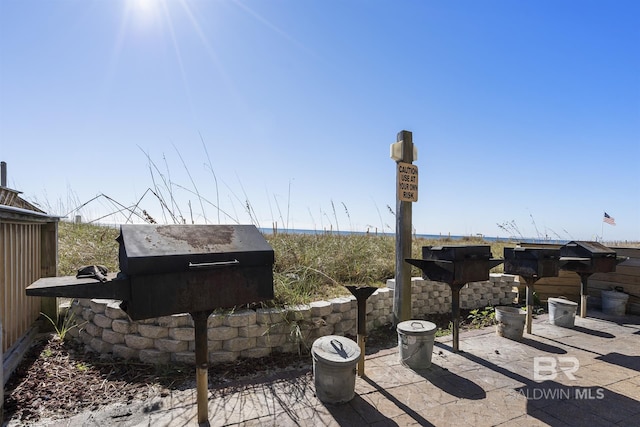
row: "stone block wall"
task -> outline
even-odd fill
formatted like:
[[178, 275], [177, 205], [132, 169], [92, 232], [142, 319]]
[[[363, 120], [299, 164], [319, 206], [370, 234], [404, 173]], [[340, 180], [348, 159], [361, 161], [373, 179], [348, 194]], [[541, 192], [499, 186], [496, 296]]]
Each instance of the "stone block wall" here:
[[[233, 361], [239, 358], [254, 358], [266, 356], [273, 352], [296, 352], [308, 349], [316, 338], [328, 335], [356, 335], [357, 303], [355, 297], [350, 296], [285, 308], [263, 308], [252, 310], [216, 311], [208, 319], [208, 347], [210, 364]], [[119, 301], [98, 299], [75, 299], [69, 309], [75, 316], [78, 327], [71, 329], [68, 333], [85, 344], [90, 350], [126, 359], [136, 359], [146, 363], [166, 364], [173, 362], [195, 364], [195, 333], [192, 319], [189, 314], [180, 314], [139, 321], [131, 321], [125, 312], [119, 308]], [[489, 281], [473, 283], [461, 290], [461, 307], [471, 309], [492, 305], [511, 304], [514, 299], [514, 276], [508, 275], [492, 274]], [[451, 292], [448, 285], [416, 278], [412, 278], [412, 317], [423, 318], [426, 314], [451, 312]], [[367, 301], [367, 330], [393, 322], [393, 288], [396, 281], [390, 280], [385, 288], [379, 288]]]
[[[488, 281], [469, 283], [460, 290], [460, 305], [462, 309], [468, 309], [483, 308], [488, 306], [507, 305], [512, 304], [517, 296], [517, 286], [519, 282], [519, 276], [491, 273]], [[451, 289], [447, 284], [426, 280], [419, 277], [412, 277], [412, 317], [417, 318], [432, 313], [446, 313], [451, 311]], [[395, 279], [389, 279], [386, 286], [393, 291], [395, 287]]]

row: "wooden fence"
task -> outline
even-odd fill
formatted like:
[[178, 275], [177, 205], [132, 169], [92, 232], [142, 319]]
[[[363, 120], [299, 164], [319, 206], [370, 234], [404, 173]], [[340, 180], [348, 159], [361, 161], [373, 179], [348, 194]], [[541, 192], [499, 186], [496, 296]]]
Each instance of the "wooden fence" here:
[[42, 299], [37, 297], [26, 297], [25, 288], [40, 277], [56, 276], [57, 260], [57, 219], [35, 212], [29, 212], [23, 209], [0, 206], [0, 287], [2, 291], [0, 295], [0, 316], [3, 328], [2, 347], [4, 353], [18, 342], [31, 327], [42, 310]]
[[27, 330], [38, 316], [40, 311], [40, 298], [28, 298], [23, 291], [26, 286], [39, 278], [40, 274], [41, 224], [1, 223], [0, 228], [0, 257], [4, 265], [2, 282], [4, 291], [0, 307], [2, 313], [3, 335], [3, 352], [6, 353], [7, 349], [16, 342]]
[[609, 290], [613, 288], [620, 287], [629, 295], [629, 299], [627, 303], [627, 313], [640, 314], [640, 248], [620, 248], [612, 247], [616, 252], [618, 256], [624, 256], [629, 258], [627, 260], [617, 265], [616, 271], [612, 273], [597, 273], [592, 275], [589, 279], [589, 291], [591, 296], [599, 302], [601, 290]]

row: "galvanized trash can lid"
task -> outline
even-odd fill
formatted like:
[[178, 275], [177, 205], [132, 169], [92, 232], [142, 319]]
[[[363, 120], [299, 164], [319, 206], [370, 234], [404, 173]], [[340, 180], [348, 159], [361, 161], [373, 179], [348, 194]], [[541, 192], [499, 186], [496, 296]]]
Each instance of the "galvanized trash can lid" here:
[[318, 360], [328, 364], [334, 365], [355, 364], [360, 357], [360, 349], [356, 342], [350, 339], [340, 336], [330, 335], [319, 338], [313, 343], [311, 351], [313, 356]]
[[567, 305], [570, 306], [575, 306], [579, 305], [577, 303], [567, 299], [563, 298], [548, 298], [548, 303], [561, 304]]
[[437, 328], [434, 323], [422, 320], [410, 320], [399, 323], [397, 326], [397, 331], [404, 334], [409, 335], [422, 335], [435, 334]]

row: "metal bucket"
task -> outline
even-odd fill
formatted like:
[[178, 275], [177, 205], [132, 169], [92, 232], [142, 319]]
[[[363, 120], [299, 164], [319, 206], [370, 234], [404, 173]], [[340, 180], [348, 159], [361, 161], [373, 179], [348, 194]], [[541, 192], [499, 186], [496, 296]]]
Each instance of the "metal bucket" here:
[[497, 335], [514, 340], [522, 340], [524, 329], [526, 318], [526, 311], [513, 307], [497, 306], [495, 309], [497, 323], [496, 330]]
[[314, 383], [318, 399], [325, 403], [336, 404], [345, 403], [351, 400], [355, 394], [355, 388], [356, 366], [361, 354], [359, 346], [353, 340], [340, 336], [330, 335], [319, 338], [313, 343], [311, 351], [313, 360]]
[[437, 328], [435, 324], [431, 322], [419, 320], [411, 320], [402, 322], [397, 325], [398, 342], [400, 362], [404, 365], [416, 371], [428, 369], [431, 364], [435, 335]]
[[578, 304], [572, 301], [562, 298], [549, 298], [548, 301], [549, 323], [557, 326], [569, 328], [574, 327], [576, 312], [577, 312]]
[[629, 295], [625, 293], [621, 292], [613, 291], [608, 291], [605, 290], [601, 291], [602, 305], [602, 309], [603, 313], [607, 314], [616, 315], [624, 315], [626, 310], [626, 305]]

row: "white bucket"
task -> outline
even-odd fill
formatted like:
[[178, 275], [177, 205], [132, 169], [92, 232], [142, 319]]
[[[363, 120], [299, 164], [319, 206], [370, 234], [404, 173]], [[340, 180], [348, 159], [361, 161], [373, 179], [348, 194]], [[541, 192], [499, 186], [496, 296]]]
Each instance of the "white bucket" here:
[[352, 340], [341, 336], [329, 335], [317, 339], [313, 344], [311, 350], [313, 361], [314, 382], [318, 399], [325, 403], [337, 404], [349, 402], [354, 396], [355, 388], [356, 366], [361, 354], [359, 346]]
[[621, 292], [613, 291], [608, 291], [605, 290], [601, 291], [602, 305], [602, 309], [603, 313], [607, 314], [616, 315], [624, 315], [626, 310], [626, 305], [629, 295], [625, 293]]
[[575, 323], [575, 318], [578, 306], [578, 304], [572, 301], [562, 298], [548, 298], [548, 304], [549, 320], [550, 324], [562, 327], [573, 328]]
[[402, 322], [397, 325], [399, 354], [401, 363], [406, 366], [416, 371], [424, 370], [430, 367], [434, 345], [435, 335], [437, 328], [435, 324], [431, 322], [419, 320], [411, 320]]
[[522, 340], [524, 329], [526, 318], [526, 311], [513, 307], [497, 306], [495, 309], [497, 323], [496, 330], [497, 335], [514, 340]]

